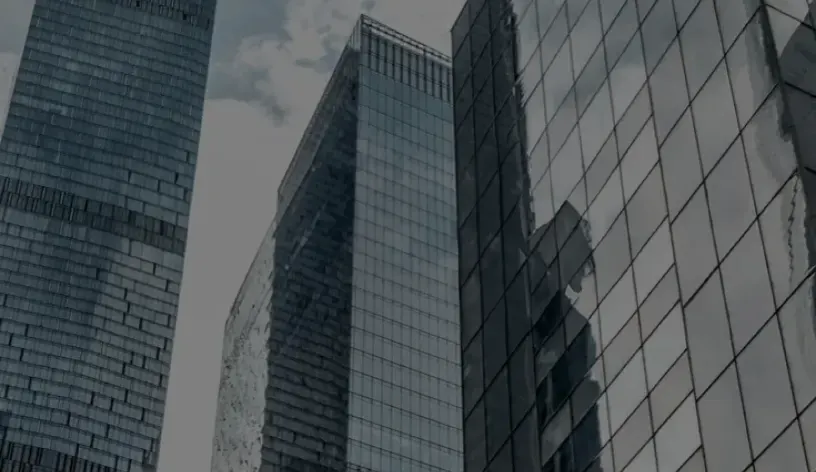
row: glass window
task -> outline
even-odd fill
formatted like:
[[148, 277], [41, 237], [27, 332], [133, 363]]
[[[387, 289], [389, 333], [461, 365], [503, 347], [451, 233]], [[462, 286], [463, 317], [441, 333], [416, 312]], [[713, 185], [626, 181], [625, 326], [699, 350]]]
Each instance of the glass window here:
[[686, 397], [691, 392], [693, 387], [688, 358], [684, 353], [661, 379], [649, 396], [652, 409], [652, 419], [654, 428], [659, 429], [675, 409]]
[[641, 340], [638, 317], [634, 315], [621, 330], [617, 336], [613, 339], [604, 352], [603, 357], [605, 368], [605, 374], [609, 379], [614, 379], [641, 345]]
[[716, 264], [717, 259], [715, 250], [705, 193], [701, 187], [692, 197], [688, 204], [677, 217], [671, 226], [682, 299], [688, 300], [704, 281]]
[[551, 177], [548, 171], [537, 183], [532, 192], [532, 203], [536, 227], [548, 222], [554, 217], [554, 213]]
[[[757, 15], [743, 32], [742, 28], [746, 21], [740, 11], [745, 11], [743, 0], [719, 0], [719, 8], [724, 8], [725, 3], [740, 3], [739, 7], [729, 8], [729, 15], [720, 15], [723, 33], [726, 42], [732, 41], [736, 32], [742, 32], [726, 56], [726, 61], [730, 78], [734, 93], [739, 123], [744, 126], [773, 89], [775, 82], [772, 73], [765, 57], [764, 48], [765, 40], [761, 24], [761, 15]], [[730, 22], [738, 23], [740, 29], [726, 33], [728, 27]]]
[[614, 170], [594, 201], [590, 205], [587, 215], [593, 237], [593, 242], [597, 245], [612, 226], [621, 214], [624, 204], [620, 170], [619, 168]]
[[534, 412], [532, 410], [525, 418], [513, 435], [513, 451], [515, 470], [522, 471], [536, 471], [541, 470], [538, 440], [538, 434]]
[[585, 156], [588, 162], [592, 159], [591, 163], [586, 172], [585, 177], [587, 188], [587, 197], [589, 202], [592, 202], [604, 186], [612, 172], [618, 164], [618, 156], [615, 135], [611, 134], [596, 157]]
[[690, 113], [686, 112], [660, 148], [662, 170], [665, 177], [665, 188], [670, 218], [674, 218], [688, 201], [702, 180], [701, 166], [698, 157], [694, 131]]
[[[661, 167], [655, 166], [635, 193], [627, 205], [626, 210], [632, 254], [637, 255], [655, 231], [666, 218], [667, 213]], [[642, 300], [648, 292], [641, 294]]]
[[[658, 63], [660, 59], [676, 36], [676, 28], [672, 0], [657, 0], [656, 4], [648, 14], [643, 22], [641, 29], [645, 54], [645, 61], [647, 72], [650, 73]], [[642, 9], [641, 14], [646, 13]]]
[[726, 255], [756, 217], [750, 183], [742, 146], [740, 138], [731, 147], [716, 166], [706, 180], [713, 230], [718, 254], [722, 259]]
[[483, 304], [484, 309], [489, 312], [500, 299], [504, 290], [502, 250], [502, 240], [501, 235], [498, 235], [486, 250], [480, 263]]
[[551, 0], [535, 0], [537, 5], [539, 29], [543, 37], [541, 45], [542, 53], [542, 63], [545, 70], [549, 67], [559, 49], [567, 37], [569, 29], [566, 14], [566, 8], [561, 8], [564, 2], [561, 0], [554, 2]]
[[802, 430], [803, 441], [805, 448], [807, 457], [810, 463], [816, 463], [816, 403], [812, 403], [802, 414], [798, 420]]
[[642, 252], [638, 255], [633, 264], [636, 288], [639, 294], [649, 294], [662, 276], [674, 263], [671, 240], [668, 222], [664, 222], [645, 246]]
[[789, 178], [796, 168], [797, 164], [792, 141], [786, 137], [781, 128], [782, 124], [779, 118], [781, 114], [781, 94], [777, 88], [749, 122], [743, 131], [743, 137], [756, 208], [763, 209]]
[[732, 365], [705, 393], [700, 399], [698, 405], [699, 410], [703, 442], [706, 452], [706, 462], [709, 469], [724, 472], [742, 472], [751, 460], [743, 407], [737, 380], [736, 369]]
[[772, 441], [793, 418], [795, 411], [787, 370], [778, 323], [772, 322], [766, 325], [737, 358], [737, 364], [744, 401], [750, 440], [754, 451], [761, 451]]
[[706, 472], [706, 469], [703, 457], [703, 448], [699, 448], [695, 453], [677, 472]]
[[621, 373], [612, 383], [607, 392], [609, 403], [609, 417], [611, 429], [613, 433], [619, 428], [645, 397], [647, 392], [643, 361], [643, 355], [642, 350], [638, 352], [621, 372]]
[[649, 87], [645, 86], [640, 89], [632, 104], [618, 120], [616, 128], [616, 134], [618, 141], [618, 150], [621, 155], [625, 154], [629, 147], [641, 132], [641, 130], [652, 112], [649, 94]]
[[[658, 142], [662, 142], [687, 107], [688, 101], [688, 93], [686, 87], [685, 75], [683, 71], [679, 42], [675, 40], [656, 68], [649, 80], [651, 87]], [[682, 141], [682, 145], [687, 146], [691, 141]]]
[[608, 0], [606, 1], [600, 1], [601, 12], [604, 30], [606, 32], [610, 27], [627, 0]]
[[[534, 166], [547, 166], [549, 157], [547, 153], [547, 141], [543, 137], [539, 139], [542, 135], [546, 127], [547, 123], [546, 109], [545, 107], [542, 82], [539, 82], [535, 87], [530, 89], [530, 97], [524, 105], [524, 111], [527, 139], [529, 140], [527, 149], [533, 149], [532, 143], [534, 143], [538, 140], [538, 146], [545, 146], [539, 150], [535, 150], [531, 151], [531, 159]], [[533, 159], [533, 156], [543, 155], [545, 159]]]
[[692, 106], [696, 132], [704, 175], [709, 172], [732, 143], [738, 132], [738, 126], [728, 78], [724, 62], [721, 62], [713, 74], [704, 85], [699, 94], [693, 101]]
[[479, 201], [479, 241], [480, 250], [484, 251], [498, 233], [501, 224], [500, 191], [500, 180], [497, 176], [490, 183], [487, 190], [483, 196]]
[[[491, 127], [487, 132], [476, 153], [477, 176], [478, 190], [480, 195], [495, 181], [493, 179], [498, 170], [498, 164], [499, 158], [494, 128]], [[481, 140], [483, 136], [477, 136], [477, 139]], [[493, 117], [491, 114], [490, 118], [492, 121]]]
[[529, 195], [528, 192], [527, 182], [525, 182], [525, 172], [526, 160], [521, 151], [520, 146], [516, 145], [507, 156], [501, 166], [502, 214], [502, 218], [506, 219], [514, 208], [516, 204], [522, 196], [526, 199]]
[[462, 385], [465, 414], [469, 414], [471, 410], [482, 393], [484, 388], [482, 345], [482, 336], [480, 331], [477, 335], [464, 351], [462, 359]]
[[550, 122], [548, 128], [548, 137], [550, 141], [551, 150], [556, 150], [560, 149], [575, 126], [577, 119], [577, 113], [576, 104], [573, 93], [574, 92], [571, 88], [566, 98], [556, 113], [555, 117]]
[[460, 255], [459, 262], [460, 278], [466, 277], [476, 265], [478, 261], [480, 252], [478, 241], [479, 234], [477, 212], [473, 211], [465, 221], [459, 231], [459, 237]]
[[506, 323], [506, 316], [504, 303], [500, 303], [485, 321], [483, 334], [484, 344], [484, 366], [485, 382], [489, 384], [505, 362], [507, 358]]
[[518, 14], [519, 10], [524, 9], [522, 13], [518, 15], [519, 20], [518, 35], [519, 54], [520, 64], [527, 64], [537, 45], [540, 37], [537, 25], [537, 15], [534, 2], [526, 0], [521, 2], [513, 2], [513, 6], [514, 12]]
[[655, 450], [653, 441], [650, 441], [626, 467], [623, 471], [626, 472], [637, 472], [656, 471], [657, 469]]
[[649, 407], [649, 402], [644, 400], [631, 416], [627, 420], [613, 438], [612, 443], [616, 466], [621, 469], [631, 461], [641, 448], [652, 436], [652, 431]]
[[785, 343], [788, 367], [790, 371], [797, 408], [800, 411], [808, 405], [816, 396], [816, 367], [814, 358], [811, 353], [816, 352], [816, 336], [814, 332], [812, 312], [809, 307], [813, 306], [813, 291], [814, 279], [811, 277], [797, 289], [780, 310], [779, 317], [781, 325], [782, 336]]
[[507, 312], [508, 334], [507, 332], [508, 346], [508, 350], [512, 352], [524, 336], [528, 334], [532, 326], [531, 319], [529, 284], [526, 276], [526, 272], [521, 272], [517, 278], [511, 283], [506, 292], [505, 297]]
[[[645, 68], [640, 35], [635, 35], [622, 55], [620, 60], [610, 73], [610, 81], [612, 93], [613, 109], [617, 120], [621, 117], [635, 98], [637, 94], [646, 80], [646, 72]], [[630, 4], [634, 2], [630, 0]]]
[[543, 83], [544, 83], [545, 100], [547, 111], [548, 122], [552, 120], [571, 87], [573, 82], [572, 67], [570, 56], [570, 48], [568, 42], [564, 44], [555, 57], [552, 64], [545, 74]]
[[581, 178], [583, 171], [583, 166], [581, 156], [581, 151], [577, 128], [567, 140], [567, 142], [553, 161], [550, 173], [556, 177], [553, 181], [553, 199], [555, 207], [558, 208], [565, 202], [575, 186]]
[[621, 216], [613, 224], [611, 230], [601, 242], [593, 255], [595, 263], [595, 279], [597, 287], [597, 292], [599, 299], [603, 299], [630, 263], [630, 257], [628, 257], [628, 238], [625, 217]]
[[[713, 5], [713, 0], [703, 0], [694, 11], [680, 32], [680, 36], [690, 96], [695, 96], [712, 71], [723, 56], [723, 52], [720, 40], [718, 27]], [[675, 8], [680, 3], [690, 6], [694, 1], [687, 1], [679, 2], [675, 1]], [[682, 22], [682, 18], [678, 11], [678, 22]]]
[[654, 128], [650, 119], [642, 130], [622, 160], [621, 167], [623, 182], [624, 198], [628, 201], [643, 181], [658, 162], [658, 149], [654, 134]]
[[[813, 149], [816, 145], [816, 141], [811, 133], [801, 131], [816, 128], [816, 119], [813, 112], [816, 107], [816, 98], [809, 94], [796, 89], [792, 87], [787, 87], [786, 90], [788, 97], [789, 108], [788, 113], [792, 118], [793, 124], [796, 128], [795, 139], [800, 149]], [[808, 175], [813, 175], [814, 169], [816, 169], [816, 159], [809, 152], [803, 152], [799, 155], [803, 165], [812, 172]], [[782, 137], [790, 139], [791, 130], [785, 128], [792, 125], [786, 123], [786, 119], [779, 119], [778, 122], [784, 133], [779, 133]], [[812, 50], [816, 50], [816, 43], [815, 46]]]
[[517, 205], [513, 210], [502, 229], [502, 235], [504, 246], [504, 261], [505, 281], [512, 281], [525, 262], [527, 251], [527, 236], [528, 232], [526, 211], [522, 210], [522, 205]]
[[679, 292], [675, 269], [672, 267], [667, 272], [659, 281], [654, 289], [649, 293], [645, 294], [638, 291], [638, 297], [642, 301], [639, 308], [639, 312], [643, 339], [649, 336], [670, 309], [679, 299]]
[[512, 446], [510, 441], [507, 441], [499, 452], [490, 464], [489, 468], [486, 470], [489, 472], [502, 472], [512, 470], [513, 465]]
[[809, 470], [806, 462], [801, 435], [797, 424], [795, 421], [783, 434], [774, 441], [771, 445], [757, 460], [754, 467], [756, 472], [800, 471], [804, 472]]
[[534, 404], [535, 398], [535, 392], [536, 388], [534, 374], [534, 367], [532, 355], [532, 345], [529, 335], [513, 354], [510, 360], [509, 371], [511, 402], [512, 427], [515, 428], [521, 421], [529, 409]]
[[646, 368], [647, 383], [650, 389], [653, 388], [686, 349], [686, 339], [682, 311], [678, 304], [669, 314], [658, 327], [653, 334], [645, 343], [643, 348]]
[[[806, 20], [809, 27], [802, 27], [800, 23], [789, 16], [783, 14], [776, 10], [771, 9], [767, 13], [769, 21], [773, 28], [773, 33], [779, 57], [780, 72], [784, 81], [801, 90], [808, 95], [816, 95], [816, 87], [813, 83], [812, 77], [804, 69], [809, 61], [808, 55], [802, 51], [812, 51], [816, 45], [812, 27], [813, 23], [810, 17]], [[777, 0], [771, 3], [785, 1], [789, 3], [796, 1], [803, 10], [810, 9], [813, 14], [813, 6], [807, 7], [800, 0]], [[797, 18], [804, 18], [803, 14]]]
[[734, 354], [731, 342], [728, 322], [726, 314], [719, 271], [715, 271], [714, 275], [710, 277], [699, 291], [684, 309], [688, 343], [696, 391], [703, 392], [733, 358]]
[[464, 420], [464, 450], [465, 466], [467, 470], [483, 470], [486, 464], [486, 442], [484, 403], [480, 400], [471, 414]]
[[701, 444], [698, 426], [697, 414], [693, 395], [690, 395], [659, 430], [655, 437], [658, 464], [663, 471], [675, 471], [679, 469]]
[[730, 319], [735, 350], [739, 352], [773, 313], [775, 309], [765, 261], [764, 252], [757, 227], [753, 224], [751, 228], [723, 262], [721, 269], [724, 286], [726, 303]]
[[481, 287], [479, 275], [479, 271], [477, 269], [463, 285], [461, 291], [461, 309], [462, 331], [462, 343], [465, 344], [475, 335], [482, 323]]
[[[570, 39], [572, 43], [572, 53], [576, 75], [583, 69], [593, 52], [600, 43], [602, 34], [599, 9], [593, 4], [584, 10], [570, 34]], [[571, 8], [568, 14], [571, 17], [578, 17]]]
[[510, 433], [510, 411], [508, 411], [510, 406], [507, 373], [506, 369], [502, 369], [501, 373], [497, 376], [494, 382], [489, 386], [485, 395], [486, 424], [487, 434], [487, 450], [489, 459], [497, 452], [499, 448], [505, 441]]
[[[637, 30], [638, 22], [635, 1], [631, 0], [627, 0], [626, 4], [612, 23], [604, 39], [607, 54], [607, 58], [610, 68], [617, 64], [619, 59]], [[624, 66], [627, 62], [623, 58], [620, 62]], [[619, 115], [623, 110], [615, 110]]]
[[587, 164], [593, 160], [604, 144], [612, 131], [614, 124], [608, 86], [603, 86], [594, 98], [588, 108], [585, 114], [581, 117], [579, 125], [581, 132], [581, 141], [583, 145], [584, 159]]
[[799, 178], [795, 177], [789, 181], [766, 208], [764, 213], [760, 217], [760, 224], [775, 297], [777, 304], [784, 302], [788, 296], [800, 283], [810, 267], [806, 257], [796, 255], [808, 253], [805, 231], [806, 205]]
[[458, 213], [459, 223], [461, 224], [475, 206], [477, 198], [477, 192], [475, 174], [475, 161], [471, 161], [459, 174], [458, 189], [457, 193], [458, 201]]
[[577, 102], [577, 110], [580, 117], [585, 110], [606, 78], [606, 66], [603, 48], [598, 47], [588, 61], [586, 66], [579, 76], [575, 83], [575, 90]]

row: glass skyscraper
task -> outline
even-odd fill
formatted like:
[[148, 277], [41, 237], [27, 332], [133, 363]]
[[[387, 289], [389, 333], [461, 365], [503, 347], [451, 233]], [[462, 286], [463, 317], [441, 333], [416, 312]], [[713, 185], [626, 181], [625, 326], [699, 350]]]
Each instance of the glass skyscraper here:
[[468, 0], [452, 30], [454, 115], [459, 230], [465, 472], [671, 472], [812, 471], [816, 466], [816, 346], [813, 269], [816, 265], [813, 215], [816, 195], [813, 130], [816, 87], [810, 61], [816, 49], [813, 12], [803, 0]]
[[[363, 15], [355, 27], [278, 191], [277, 214], [227, 321], [223, 371], [214, 444], [213, 471], [370, 472], [461, 472], [461, 412], [454, 163], [450, 64], [445, 56]], [[266, 357], [265, 400], [244, 391], [254, 387], [258, 353]], [[259, 332], [269, 337], [266, 349], [257, 345]]]
[[210, 50], [215, 0], [36, 0], [0, 144], [0, 471], [155, 471], [173, 341]]

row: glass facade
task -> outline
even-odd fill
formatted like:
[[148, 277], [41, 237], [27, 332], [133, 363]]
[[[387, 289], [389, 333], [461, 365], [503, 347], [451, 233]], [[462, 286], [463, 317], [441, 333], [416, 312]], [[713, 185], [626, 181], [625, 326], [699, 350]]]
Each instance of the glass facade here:
[[813, 268], [816, 264], [811, 201], [816, 197], [812, 109], [816, 95], [809, 59], [816, 47], [812, 9], [805, 0], [468, 0], [452, 30], [460, 270], [465, 471], [722, 472], [811, 471], [816, 469], [816, 382]]
[[[213, 471], [461, 472], [461, 414], [454, 165], [450, 67], [446, 57], [363, 15], [356, 26], [280, 186], [276, 217], [227, 324], [225, 361], [214, 450]], [[240, 359], [258, 354], [248, 333], [265, 331], [254, 316], [269, 316], [265, 409], [241, 389], [256, 383], [249, 379], [254, 361]], [[237, 455], [234, 448], [251, 452]], [[253, 418], [263, 418], [261, 428]]]
[[0, 468], [4, 471], [155, 471], [172, 348], [209, 57], [215, 0], [36, 0], [0, 144]]

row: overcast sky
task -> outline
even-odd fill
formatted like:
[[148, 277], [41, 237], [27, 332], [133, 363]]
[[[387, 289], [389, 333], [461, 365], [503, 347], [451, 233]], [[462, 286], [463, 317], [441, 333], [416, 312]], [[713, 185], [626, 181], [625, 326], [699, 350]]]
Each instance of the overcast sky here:
[[[159, 472], [208, 472], [221, 358], [223, 323], [248, 265], [275, 211], [275, 191], [332, 68], [358, 14], [365, 8], [376, 18], [443, 51], [449, 52], [449, 31], [463, 0], [378, 0], [273, 0], [228, 0], [219, 5], [213, 49], [213, 66], [204, 120], [184, 278], [161, 453]], [[0, 107], [3, 115], [29, 21], [33, 0], [3, 0], [0, 4]]]

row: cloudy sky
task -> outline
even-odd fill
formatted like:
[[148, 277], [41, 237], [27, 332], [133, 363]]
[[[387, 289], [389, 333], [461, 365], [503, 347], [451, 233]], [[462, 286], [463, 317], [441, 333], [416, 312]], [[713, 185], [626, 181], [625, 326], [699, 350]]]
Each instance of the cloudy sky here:
[[[360, 12], [367, 11], [376, 18], [443, 51], [449, 52], [449, 31], [463, 0], [416, 0], [409, 2], [394, 0], [228, 0], [219, 5], [213, 49], [213, 63], [208, 101], [206, 105], [184, 280], [164, 431], [160, 472], [208, 472], [218, 387], [223, 323], [241, 280], [275, 211], [275, 191], [344, 42]], [[3, 116], [34, 0], [5, 0], [0, 3], [0, 106]]]

